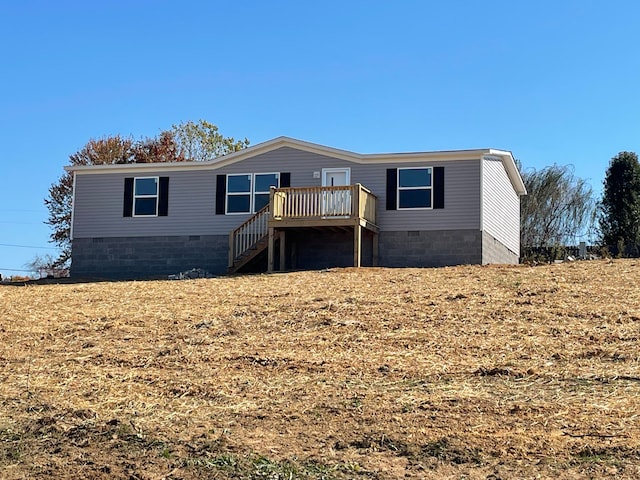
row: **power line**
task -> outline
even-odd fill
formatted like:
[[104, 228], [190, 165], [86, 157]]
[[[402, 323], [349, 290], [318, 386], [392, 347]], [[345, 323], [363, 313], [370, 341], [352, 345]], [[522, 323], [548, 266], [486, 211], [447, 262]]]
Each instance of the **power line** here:
[[11, 212], [30, 213], [40, 213], [41, 211], [42, 210], [28, 209], [12, 209], [0, 208], [0, 212]]
[[0, 266], [0, 271], [4, 271], [21, 272], [31, 272], [34, 270], [19, 269], [5, 268], [1, 268]]
[[0, 221], [0, 223], [5, 224], [24, 225], [39, 225], [45, 222], [29, 222], [9, 221]]
[[8, 244], [4, 244], [0, 243], [0, 246], [7, 247], [29, 248], [36, 249], [45, 249], [58, 250], [58, 248], [56, 247], [33, 246], [26, 245]]

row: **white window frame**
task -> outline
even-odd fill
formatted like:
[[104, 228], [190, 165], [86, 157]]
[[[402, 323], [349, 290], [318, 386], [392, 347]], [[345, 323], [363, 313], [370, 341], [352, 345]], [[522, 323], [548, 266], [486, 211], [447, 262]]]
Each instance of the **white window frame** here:
[[271, 190], [265, 191], [255, 191], [256, 186], [255, 177], [263, 175], [275, 175], [277, 180], [276, 188], [279, 188], [280, 182], [280, 172], [263, 172], [254, 174], [253, 173], [252, 184], [251, 209], [252, 213], [256, 213], [255, 202], [255, 196], [260, 195], [269, 194]]
[[[406, 167], [397, 169], [397, 177], [396, 200], [397, 210], [429, 210], [433, 209], [433, 167], [427, 166], [422, 166], [418, 167]], [[427, 188], [430, 192], [430, 207], [400, 207], [400, 191], [421, 190], [426, 190]], [[406, 170], [430, 170], [430, 177], [431, 181], [429, 186], [400, 187], [400, 172]]]
[[[226, 182], [225, 215], [244, 215], [256, 213], [255, 206], [255, 198], [256, 194], [269, 194], [270, 191], [255, 191], [256, 180], [255, 182], [257, 176], [266, 175], [275, 175], [277, 179], [277, 189], [280, 184], [280, 172], [260, 172], [258, 173], [239, 173], [227, 174]], [[229, 204], [228, 200], [229, 196], [242, 196], [250, 195], [249, 211], [243, 212], [229, 212]], [[229, 192], [229, 176], [246, 176], [250, 177], [250, 188], [248, 192]]]
[[[233, 174], [227, 174], [226, 179], [226, 187], [225, 210], [225, 215], [245, 215], [250, 213], [252, 209], [252, 199], [253, 177], [251, 173], [235, 173]], [[249, 205], [249, 211], [243, 212], [229, 212], [229, 202], [228, 200], [229, 196], [245, 196], [248, 194], [250, 198]], [[249, 191], [239, 192], [229, 192], [229, 179], [233, 176], [245, 176], [249, 177]]]
[[[146, 217], [158, 217], [159, 199], [159, 176], [153, 177], [134, 177], [133, 182], [132, 216], [141, 218]], [[136, 195], [136, 185], [138, 180], [147, 180], [151, 179], [155, 180], [156, 187], [156, 191], [155, 195]], [[155, 200], [155, 214], [136, 214], [136, 199], [148, 199], [153, 197]]]

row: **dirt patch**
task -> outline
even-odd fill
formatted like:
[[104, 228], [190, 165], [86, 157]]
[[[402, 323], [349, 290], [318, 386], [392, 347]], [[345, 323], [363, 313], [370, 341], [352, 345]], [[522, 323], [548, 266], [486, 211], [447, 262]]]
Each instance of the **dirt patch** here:
[[629, 259], [531, 267], [464, 267], [433, 269], [352, 269], [193, 280], [39, 285], [0, 287], [0, 468], [3, 478], [373, 478], [640, 478], [640, 426], [636, 416], [640, 398], [640, 263]]

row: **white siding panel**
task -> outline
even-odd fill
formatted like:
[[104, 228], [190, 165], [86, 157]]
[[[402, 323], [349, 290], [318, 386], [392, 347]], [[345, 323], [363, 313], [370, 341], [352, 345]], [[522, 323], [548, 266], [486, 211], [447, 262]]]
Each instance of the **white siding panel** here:
[[484, 230], [502, 243], [513, 252], [518, 255], [520, 254], [520, 198], [514, 189], [500, 160], [487, 158], [483, 160], [483, 205], [482, 210]]
[[[289, 147], [284, 147], [220, 168], [206, 169], [149, 173], [145, 172], [144, 176], [170, 176], [168, 217], [123, 217], [124, 178], [135, 174], [78, 174], [76, 182], [76, 199], [74, 217], [74, 238], [130, 236], [210, 235], [227, 234], [250, 215], [215, 215], [216, 174], [239, 173], [291, 172], [291, 186], [321, 186], [321, 178], [314, 178], [314, 172], [320, 172], [322, 168], [351, 167], [351, 183], [361, 183], [378, 197], [378, 224], [383, 231], [480, 229], [480, 160], [467, 160], [439, 162], [382, 163], [362, 164], [299, 150]], [[445, 166], [445, 208], [436, 210], [386, 211], [386, 168], [421, 166]]]

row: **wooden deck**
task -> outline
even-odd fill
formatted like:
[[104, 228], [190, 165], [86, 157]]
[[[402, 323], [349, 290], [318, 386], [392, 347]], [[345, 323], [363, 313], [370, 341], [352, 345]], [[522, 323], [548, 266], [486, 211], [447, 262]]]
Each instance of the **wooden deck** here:
[[376, 196], [360, 184], [355, 185], [328, 187], [292, 187], [271, 189], [269, 205], [247, 220], [230, 234], [229, 255], [229, 272], [237, 271], [266, 248], [268, 252], [268, 272], [274, 271], [276, 241], [279, 245], [280, 257], [279, 270], [285, 270], [285, 252], [286, 230], [291, 229], [309, 229], [311, 236], [314, 229], [354, 229], [354, 266], [360, 267], [362, 255], [362, 228], [373, 231], [373, 263], [377, 263], [378, 249], [378, 228], [376, 224]]
[[270, 203], [272, 207], [268, 225], [278, 228], [297, 227], [310, 227], [346, 225], [353, 225], [359, 222], [363, 227], [378, 231], [375, 224], [376, 214], [376, 197], [367, 189], [359, 184], [347, 186], [323, 187], [297, 187], [272, 189]]

